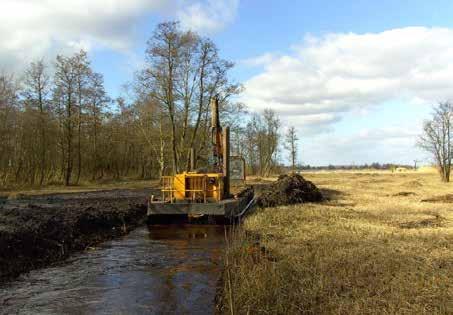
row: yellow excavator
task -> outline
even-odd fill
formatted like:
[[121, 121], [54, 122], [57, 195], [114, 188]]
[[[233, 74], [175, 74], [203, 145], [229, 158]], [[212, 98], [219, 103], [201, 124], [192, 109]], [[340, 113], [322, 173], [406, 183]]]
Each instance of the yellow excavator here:
[[228, 126], [222, 128], [220, 124], [218, 98], [216, 97], [211, 99], [210, 105], [211, 111], [211, 134], [212, 154], [208, 171], [195, 171], [195, 154], [192, 148], [190, 156], [190, 171], [177, 174], [173, 176], [163, 176], [162, 179], [161, 195], [159, 199], [153, 196], [149, 199], [148, 208], [148, 218], [150, 222], [163, 216], [182, 216], [190, 218], [199, 218], [205, 216], [211, 216], [231, 219], [241, 214], [250, 204], [254, 193], [250, 194], [231, 196], [230, 191], [230, 131]]

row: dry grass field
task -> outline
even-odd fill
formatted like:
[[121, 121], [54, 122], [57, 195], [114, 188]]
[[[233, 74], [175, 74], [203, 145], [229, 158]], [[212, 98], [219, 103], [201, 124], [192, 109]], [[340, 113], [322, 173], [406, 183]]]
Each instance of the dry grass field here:
[[453, 184], [441, 183], [437, 174], [418, 172], [393, 173], [387, 172], [320, 172], [302, 174], [305, 178], [314, 182], [329, 199], [321, 204], [308, 204], [262, 209], [247, 218], [242, 228], [234, 232], [227, 247], [224, 298], [224, 312], [239, 314], [292, 314], [299, 313], [322, 314], [453, 314]]

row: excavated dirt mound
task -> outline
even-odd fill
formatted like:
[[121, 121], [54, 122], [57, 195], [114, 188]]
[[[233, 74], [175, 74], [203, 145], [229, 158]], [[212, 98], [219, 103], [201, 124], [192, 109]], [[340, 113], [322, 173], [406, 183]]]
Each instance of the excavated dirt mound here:
[[318, 202], [324, 199], [322, 194], [318, 188], [311, 182], [304, 179], [300, 174], [293, 174], [289, 175], [281, 175], [276, 182], [268, 185], [264, 185], [260, 186], [257, 192], [257, 205], [261, 207], [270, 207], [308, 202]]
[[71, 252], [84, 249], [107, 239], [127, 233], [131, 229], [143, 222], [146, 216], [146, 194], [143, 190], [135, 194], [131, 193], [113, 192], [107, 194], [103, 192], [87, 194], [71, 194], [37, 197], [25, 200], [7, 202], [0, 206], [0, 280], [4, 280], [18, 275], [23, 272], [55, 262], [67, 258]]

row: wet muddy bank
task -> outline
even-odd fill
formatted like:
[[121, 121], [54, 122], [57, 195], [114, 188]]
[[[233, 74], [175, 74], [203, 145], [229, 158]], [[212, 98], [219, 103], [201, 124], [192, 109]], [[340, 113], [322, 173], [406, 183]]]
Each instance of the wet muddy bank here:
[[59, 194], [55, 195], [24, 197], [14, 200], [6, 200], [0, 204], [0, 281], [8, 280], [33, 269], [46, 266], [65, 259], [73, 252], [83, 250], [101, 242], [127, 233], [139, 225], [145, 223], [146, 213], [146, 198], [149, 194], [150, 190], [115, 190], [95, 192]]

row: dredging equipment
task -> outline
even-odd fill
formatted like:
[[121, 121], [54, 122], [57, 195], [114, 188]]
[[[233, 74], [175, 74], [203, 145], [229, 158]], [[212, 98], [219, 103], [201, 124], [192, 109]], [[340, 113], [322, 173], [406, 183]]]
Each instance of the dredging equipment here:
[[154, 219], [165, 217], [180, 216], [191, 218], [198, 218], [206, 216], [227, 219], [233, 219], [243, 212], [250, 204], [253, 197], [253, 192], [233, 196], [230, 191], [230, 130], [228, 126], [222, 127], [220, 123], [218, 97], [213, 97], [210, 102], [211, 114], [211, 140], [212, 150], [208, 170], [195, 171], [195, 153], [192, 147], [190, 154], [190, 171], [168, 176], [161, 176], [161, 197], [151, 196], [148, 203], [148, 221], [152, 223]]

